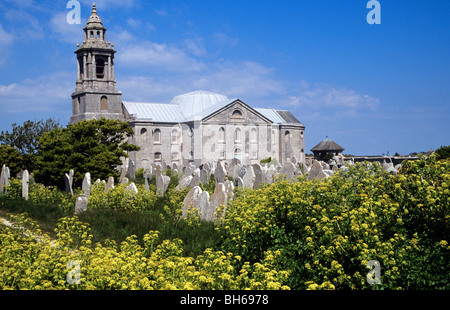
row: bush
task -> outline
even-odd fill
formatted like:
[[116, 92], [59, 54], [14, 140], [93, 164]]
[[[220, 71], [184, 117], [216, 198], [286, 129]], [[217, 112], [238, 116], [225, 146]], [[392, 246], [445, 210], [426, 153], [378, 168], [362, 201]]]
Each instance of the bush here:
[[[266, 251], [281, 251], [275, 266], [278, 270], [290, 270], [290, 275], [287, 284], [294, 289], [317, 289], [324, 288], [347, 289], [450, 289], [449, 276], [450, 271], [448, 238], [450, 230], [449, 201], [450, 161], [438, 161], [432, 156], [427, 159], [406, 162], [398, 175], [386, 173], [377, 165], [362, 162], [350, 167], [347, 173], [340, 171], [327, 179], [308, 181], [303, 177], [297, 182], [280, 181], [255, 191], [245, 190], [238, 192], [233, 203], [228, 206], [226, 218], [221, 229], [223, 236], [223, 249], [242, 256], [243, 260], [254, 262], [261, 260]], [[381, 265], [381, 284], [371, 286], [365, 278], [368, 273], [367, 262], [377, 260]]]

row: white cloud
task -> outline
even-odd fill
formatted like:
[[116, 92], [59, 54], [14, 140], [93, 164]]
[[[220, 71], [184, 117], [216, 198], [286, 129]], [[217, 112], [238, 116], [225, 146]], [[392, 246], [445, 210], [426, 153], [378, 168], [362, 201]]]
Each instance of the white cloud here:
[[[75, 90], [74, 73], [70, 72], [58, 72], [31, 79], [26, 79], [18, 83], [13, 83], [6, 85], [0, 85], [0, 113], [23, 113], [37, 111], [46, 111], [53, 112], [65, 109], [71, 109], [71, 103], [70, 94]], [[66, 105], [61, 105], [62, 102]]]
[[52, 16], [50, 20], [50, 28], [55, 38], [61, 41], [75, 45], [77, 42], [81, 43], [83, 39], [83, 28], [85, 23], [82, 19], [81, 24], [69, 24], [66, 19], [67, 15], [67, 12], [61, 12]]
[[124, 66], [137, 67], [149, 67], [160, 68], [171, 71], [182, 72], [191, 72], [200, 71], [205, 69], [205, 64], [186, 54], [182, 49], [165, 44], [161, 44], [148, 41], [144, 41], [139, 43], [129, 44], [121, 48], [121, 52], [117, 56], [117, 62]]
[[305, 115], [309, 115], [311, 119], [316, 115], [321, 115], [329, 118], [355, 116], [364, 113], [372, 113], [376, 112], [380, 104], [379, 99], [366, 94], [362, 94], [352, 89], [342, 88], [338, 88], [328, 84], [312, 84], [306, 81], [300, 81], [292, 95], [287, 96], [284, 105], [300, 108], [305, 111]]
[[10, 53], [9, 47], [13, 44], [14, 40], [14, 36], [10, 33], [6, 32], [3, 28], [1, 24], [0, 25], [0, 66], [2, 66], [6, 61], [7, 57]]

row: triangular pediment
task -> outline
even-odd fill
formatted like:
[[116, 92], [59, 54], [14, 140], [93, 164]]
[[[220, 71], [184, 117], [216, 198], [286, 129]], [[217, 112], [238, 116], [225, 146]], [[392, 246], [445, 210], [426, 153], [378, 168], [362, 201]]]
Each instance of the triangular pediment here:
[[269, 124], [273, 122], [240, 100], [236, 99], [227, 105], [211, 113], [203, 118], [203, 122], [216, 123], [220, 123], [225, 121], [229, 122], [240, 123]]

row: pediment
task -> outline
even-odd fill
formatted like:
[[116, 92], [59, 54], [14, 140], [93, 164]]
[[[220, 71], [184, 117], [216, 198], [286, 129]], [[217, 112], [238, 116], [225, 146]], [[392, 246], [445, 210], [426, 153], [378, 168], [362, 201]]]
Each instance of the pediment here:
[[229, 104], [203, 118], [203, 123], [221, 123], [225, 122], [240, 123], [267, 124], [271, 124], [272, 122], [264, 116], [240, 100], [238, 99]]

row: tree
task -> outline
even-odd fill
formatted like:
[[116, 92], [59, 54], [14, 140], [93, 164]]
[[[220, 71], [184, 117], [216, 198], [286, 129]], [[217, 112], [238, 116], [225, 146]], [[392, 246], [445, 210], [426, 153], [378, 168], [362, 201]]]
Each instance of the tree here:
[[72, 168], [74, 171], [74, 185], [80, 186], [85, 174], [89, 172], [94, 180], [98, 178], [106, 180], [110, 175], [118, 179], [119, 175], [116, 168], [122, 164], [121, 157], [128, 157], [127, 151], [135, 151], [140, 150], [138, 146], [132, 144], [128, 144], [126, 137], [133, 134], [133, 130], [129, 123], [116, 120], [108, 120], [103, 118], [99, 120], [84, 120], [75, 124], [71, 125], [66, 128], [55, 128], [49, 132], [43, 135], [39, 141], [39, 148], [35, 164], [35, 178], [37, 182], [47, 185], [53, 185], [64, 189], [64, 174], [69, 172]]
[[39, 139], [44, 133], [48, 132], [54, 128], [60, 128], [59, 121], [52, 119], [48, 119], [45, 121], [41, 120], [37, 122], [28, 120], [21, 125], [14, 123], [12, 125], [12, 131], [10, 134], [8, 131], [0, 133], [0, 143], [14, 147], [21, 155], [24, 167], [32, 172], [33, 168], [34, 157], [37, 153]]
[[10, 170], [11, 177], [12, 176], [14, 176], [19, 172], [24, 169], [24, 161], [22, 156], [19, 152], [18, 150], [13, 147], [6, 145], [0, 145], [0, 170], [3, 165], [6, 165]]
[[450, 146], [441, 146], [440, 148], [435, 151], [436, 155], [437, 155], [437, 159], [445, 159], [450, 158]]

